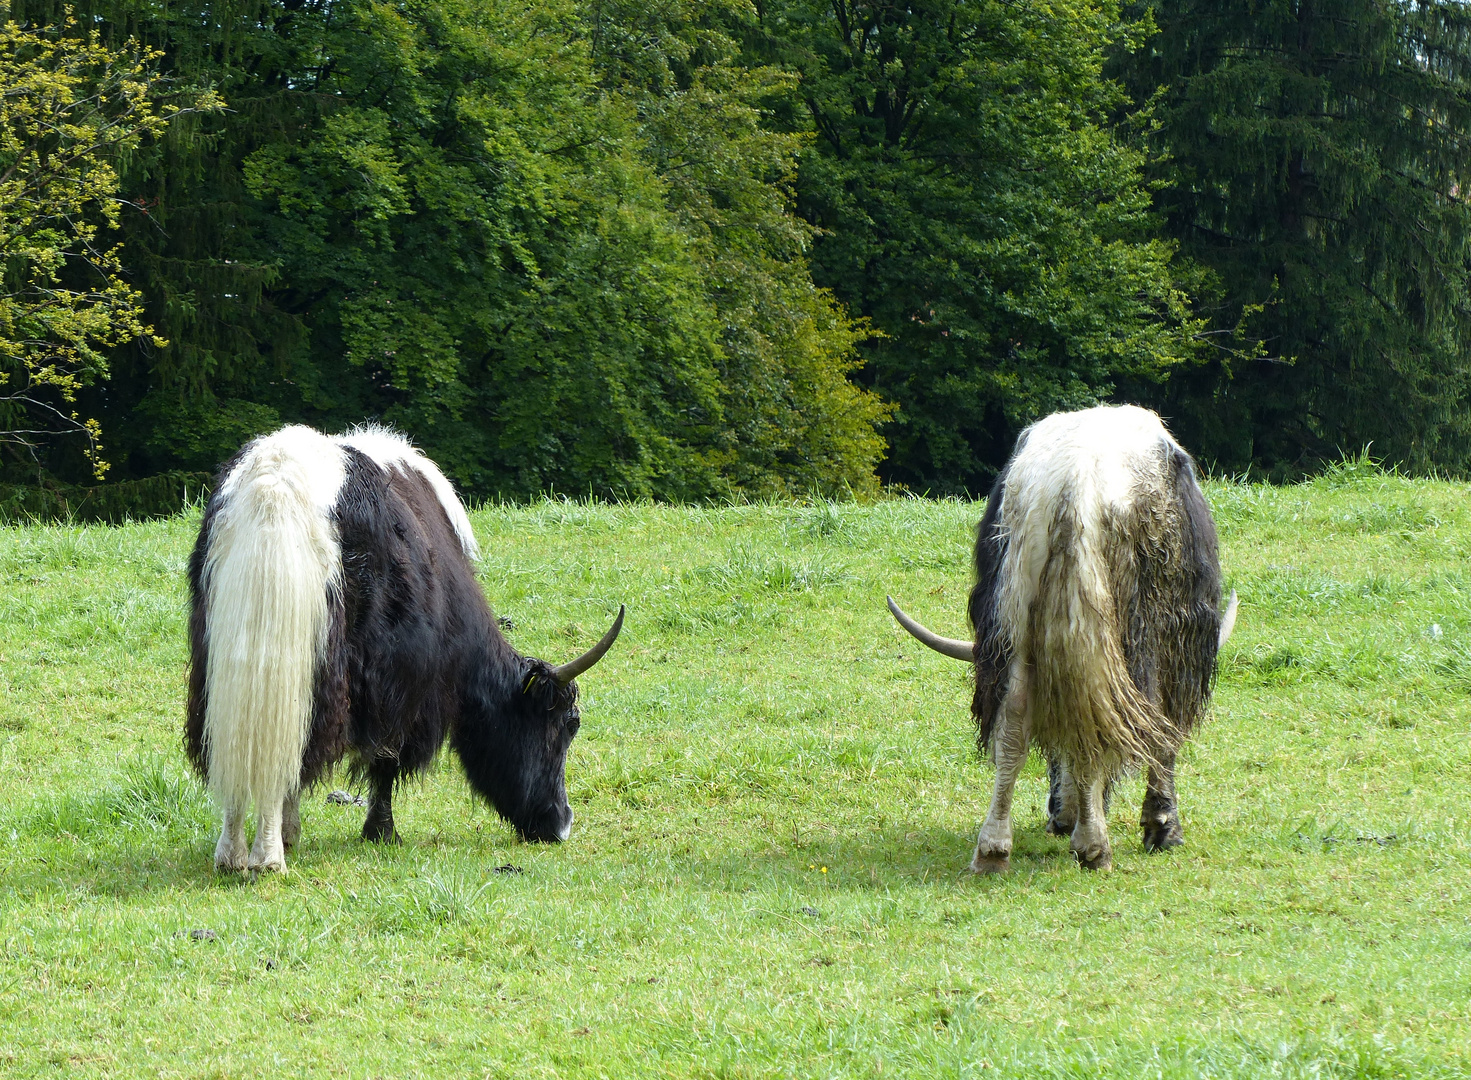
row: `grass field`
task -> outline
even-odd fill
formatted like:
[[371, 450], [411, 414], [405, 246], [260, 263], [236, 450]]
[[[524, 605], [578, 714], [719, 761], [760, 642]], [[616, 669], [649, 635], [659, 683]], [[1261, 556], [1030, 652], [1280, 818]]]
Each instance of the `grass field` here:
[[528, 846], [472, 798], [451, 759], [397, 801], [400, 849], [360, 844], [361, 808], [303, 800], [304, 838], [285, 875], [248, 882], [213, 875], [214, 814], [180, 754], [185, 657], [183, 572], [196, 518], [118, 528], [29, 527], [0, 530], [0, 838], [0, 1074], [85, 1076], [1460, 1077], [1471, 1071], [1471, 489], [1461, 484], [1404, 481], [1352, 464], [1304, 487], [1211, 485], [1227, 580], [1243, 599], [1236, 635], [1225, 649], [1213, 716], [1181, 762], [1182, 849], [1146, 857], [1138, 837], [1139, 780], [1127, 782], [1112, 808], [1115, 873], [1085, 874], [1042, 828], [1043, 773], [1033, 761], [1020, 785], [1013, 873], [976, 879], [965, 870], [989, 794], [990, 768], [975, 756], [965, 669], [904, 638], [883, 607], [887, 590], [936, 630], [961, 636], [975, 504], [919, 501], [703, 509], [549, 503], [477, 512], [486, 591], [521, 649], [561, 661], [591, 642], [623, 600], [630, 619], [615, 652], [584, 680], [584, 722], [567, 767], [577, 826], [563, 846]]

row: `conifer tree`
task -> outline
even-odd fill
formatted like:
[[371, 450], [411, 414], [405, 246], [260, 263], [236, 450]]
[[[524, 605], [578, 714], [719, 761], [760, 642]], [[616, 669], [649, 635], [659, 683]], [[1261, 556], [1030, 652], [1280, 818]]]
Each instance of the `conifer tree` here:
[[1207, 457], [1234, 471], [1253, 465], [1285, 477], [1371, 443], [1373, 454], [1414, 469], [1439, 468], [1464, 473], [1471, 465], [1471, 312], [1468, 308], [1471, 213], [1466, 172], [1471, 134], [1471, 13], [1463, 3], [1431, 0], [1160, 0], [1148, 7], [1161, 32], [1117, 65], [1140, 104], [1158, 96], [1152, 141], [1159, 158], [1159, 206], [1185, 253], [1213, 271], [1220, 293], [1209, 313], [1218, 359], [1172, 380], [1163, 394], [1138, 388], [1175, 416], [1178, 433]]

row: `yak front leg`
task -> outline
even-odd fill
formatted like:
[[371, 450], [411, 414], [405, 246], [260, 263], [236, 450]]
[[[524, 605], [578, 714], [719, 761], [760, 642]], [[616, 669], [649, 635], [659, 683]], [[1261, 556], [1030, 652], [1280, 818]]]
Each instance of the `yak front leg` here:
[[248, 851], [244, 829], [245, 807], [227, 802], [223, 808], [223, 824], [215, 853], [214, 862], [216, 870], [222, 872], [242, 872], [246, 870]]
[[283, 809], [285, 801], [284, 796], [280, 801], [272, 800], [257, 803], [257, 832], [249, 855], [248, 868], [254, 872], [283, 872], [286, 868], [282, 830]]
[[1094, 774], [1076, 774], [1078, 819], [1071, 838], [1071, 848], [1083, 869], [1109, 870], [1113, 867], [1104, 805], [1108, 779], [1106, 772], [1100, 769]]
[[1183, 830], [1179, 819], [1174, 771], [1175, 755], [1171, 753], [1148, 767], [1146, 792], [1142, 803], [1141, 820], [1144, 847], [1147, 852], [1154, 853], [1183, 844]]
[[398, 761], [393, 759], [377, 759], [369, 769], [369, 778], [371, 789], [371, 802], [362, 832], [362, 838], [366, 841], [400, 844], [402, 840], [395, 828], [392, 807], [393, 788], [398, 774]]
[[300, 791], [298, 790], [287, 797], [283, 805], [281, 832], [283, 843], [287, 848], [294, 848], [299, 844], [301, 830], [299, 804], [300, 800]]
[[1010, 673], [1008, 691], [996, 718], [991, 750], [996, 768], [995, 788], [987, 817], [980, 831], [971, 867], [975, 873], [1002, 873], [1008, 871], [1013, 835], [1011, 816], [1014, 788], [1027, 756], [1030, 725], [1028, 667], [1019, 661], [1013, 663]]

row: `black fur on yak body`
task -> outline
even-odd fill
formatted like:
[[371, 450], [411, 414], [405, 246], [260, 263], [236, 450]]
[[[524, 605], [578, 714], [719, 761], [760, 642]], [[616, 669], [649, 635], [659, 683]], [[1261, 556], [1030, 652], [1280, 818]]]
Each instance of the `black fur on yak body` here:
[[1174, 785], [1175, 755], [1205, 714], [1215, 676], [1217, 651], [1234, 621], [1234, 605], [1222, 616], [1217, 535], [1191, 459], [1150, 411], [1124, 406], [1053, 415], [1027, 429], [995, 483], [979, 526], [975, 550], [976, 581], [969, 602], [974, 642], [939, 638], [890, 605], [909, 631], [948, 656], [973, 660], [976, 678], [972, 708], [981, 749], [997, 761], [997, 787], [972, 867], [979, 871], [1006, 870], [1011, 847], [1011, 791], [1030, 746], [1049, 760], [1049, 831], [1070, 835], [1081, 864], [1098, 869], [1112, 864], [1103, 812], [1113, 783], [1127, 769], [1149, 769], [1142, 819], [1146, 849], [1159, 850], [1182, 842]]
[[[395, 785], [427, 768], [448, 738], [473, 788], [529, 840], [562, 840], [572, 824], [564, 782], [565, 757], [579, 726], [576, 683], [557, 679], [557, 670], [542, 660], [522, 656], [506, 641], [475, 578], [462, 538], [449, 518], [442, 496], [417, 467], [385, 466], [349, 443], [342, 444], [344, 477], [330, 508], [330, 522], [340, 547], [340, 573], [326, 585], [326, 625], [320, 641], [311, 688], [310, 720], [293, 789], [308, 789], [347, 756], [354, 774], [369, 783], [372, 801], [362, 833], [366, 839], [395, 839], [391, 800]], [[203, 778], [211, 779], [207, 710], [209, 694], [208, 565], [225, 479], [239, 463], [240, 454], [223, 469], [191, 559], [191, 679], [185, 740], [188, 757]]]

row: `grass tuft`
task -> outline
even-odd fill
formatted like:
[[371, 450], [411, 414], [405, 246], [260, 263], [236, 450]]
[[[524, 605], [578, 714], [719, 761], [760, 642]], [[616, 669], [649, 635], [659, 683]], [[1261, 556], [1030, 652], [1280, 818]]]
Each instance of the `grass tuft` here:
[[210, 830], [212, 823], [212, 808], [208, 796], [197, 781], [183, 772], [177, 764], [156, 757], [128, 765], [119, 778], [104, 788], [92, 792], [68, 793], [45, 801], [24, 822], [25, 831], [32, 836], [58, 835], [94, 839], [102, 835], [134, 833], [172, 834], [194, 837]]

